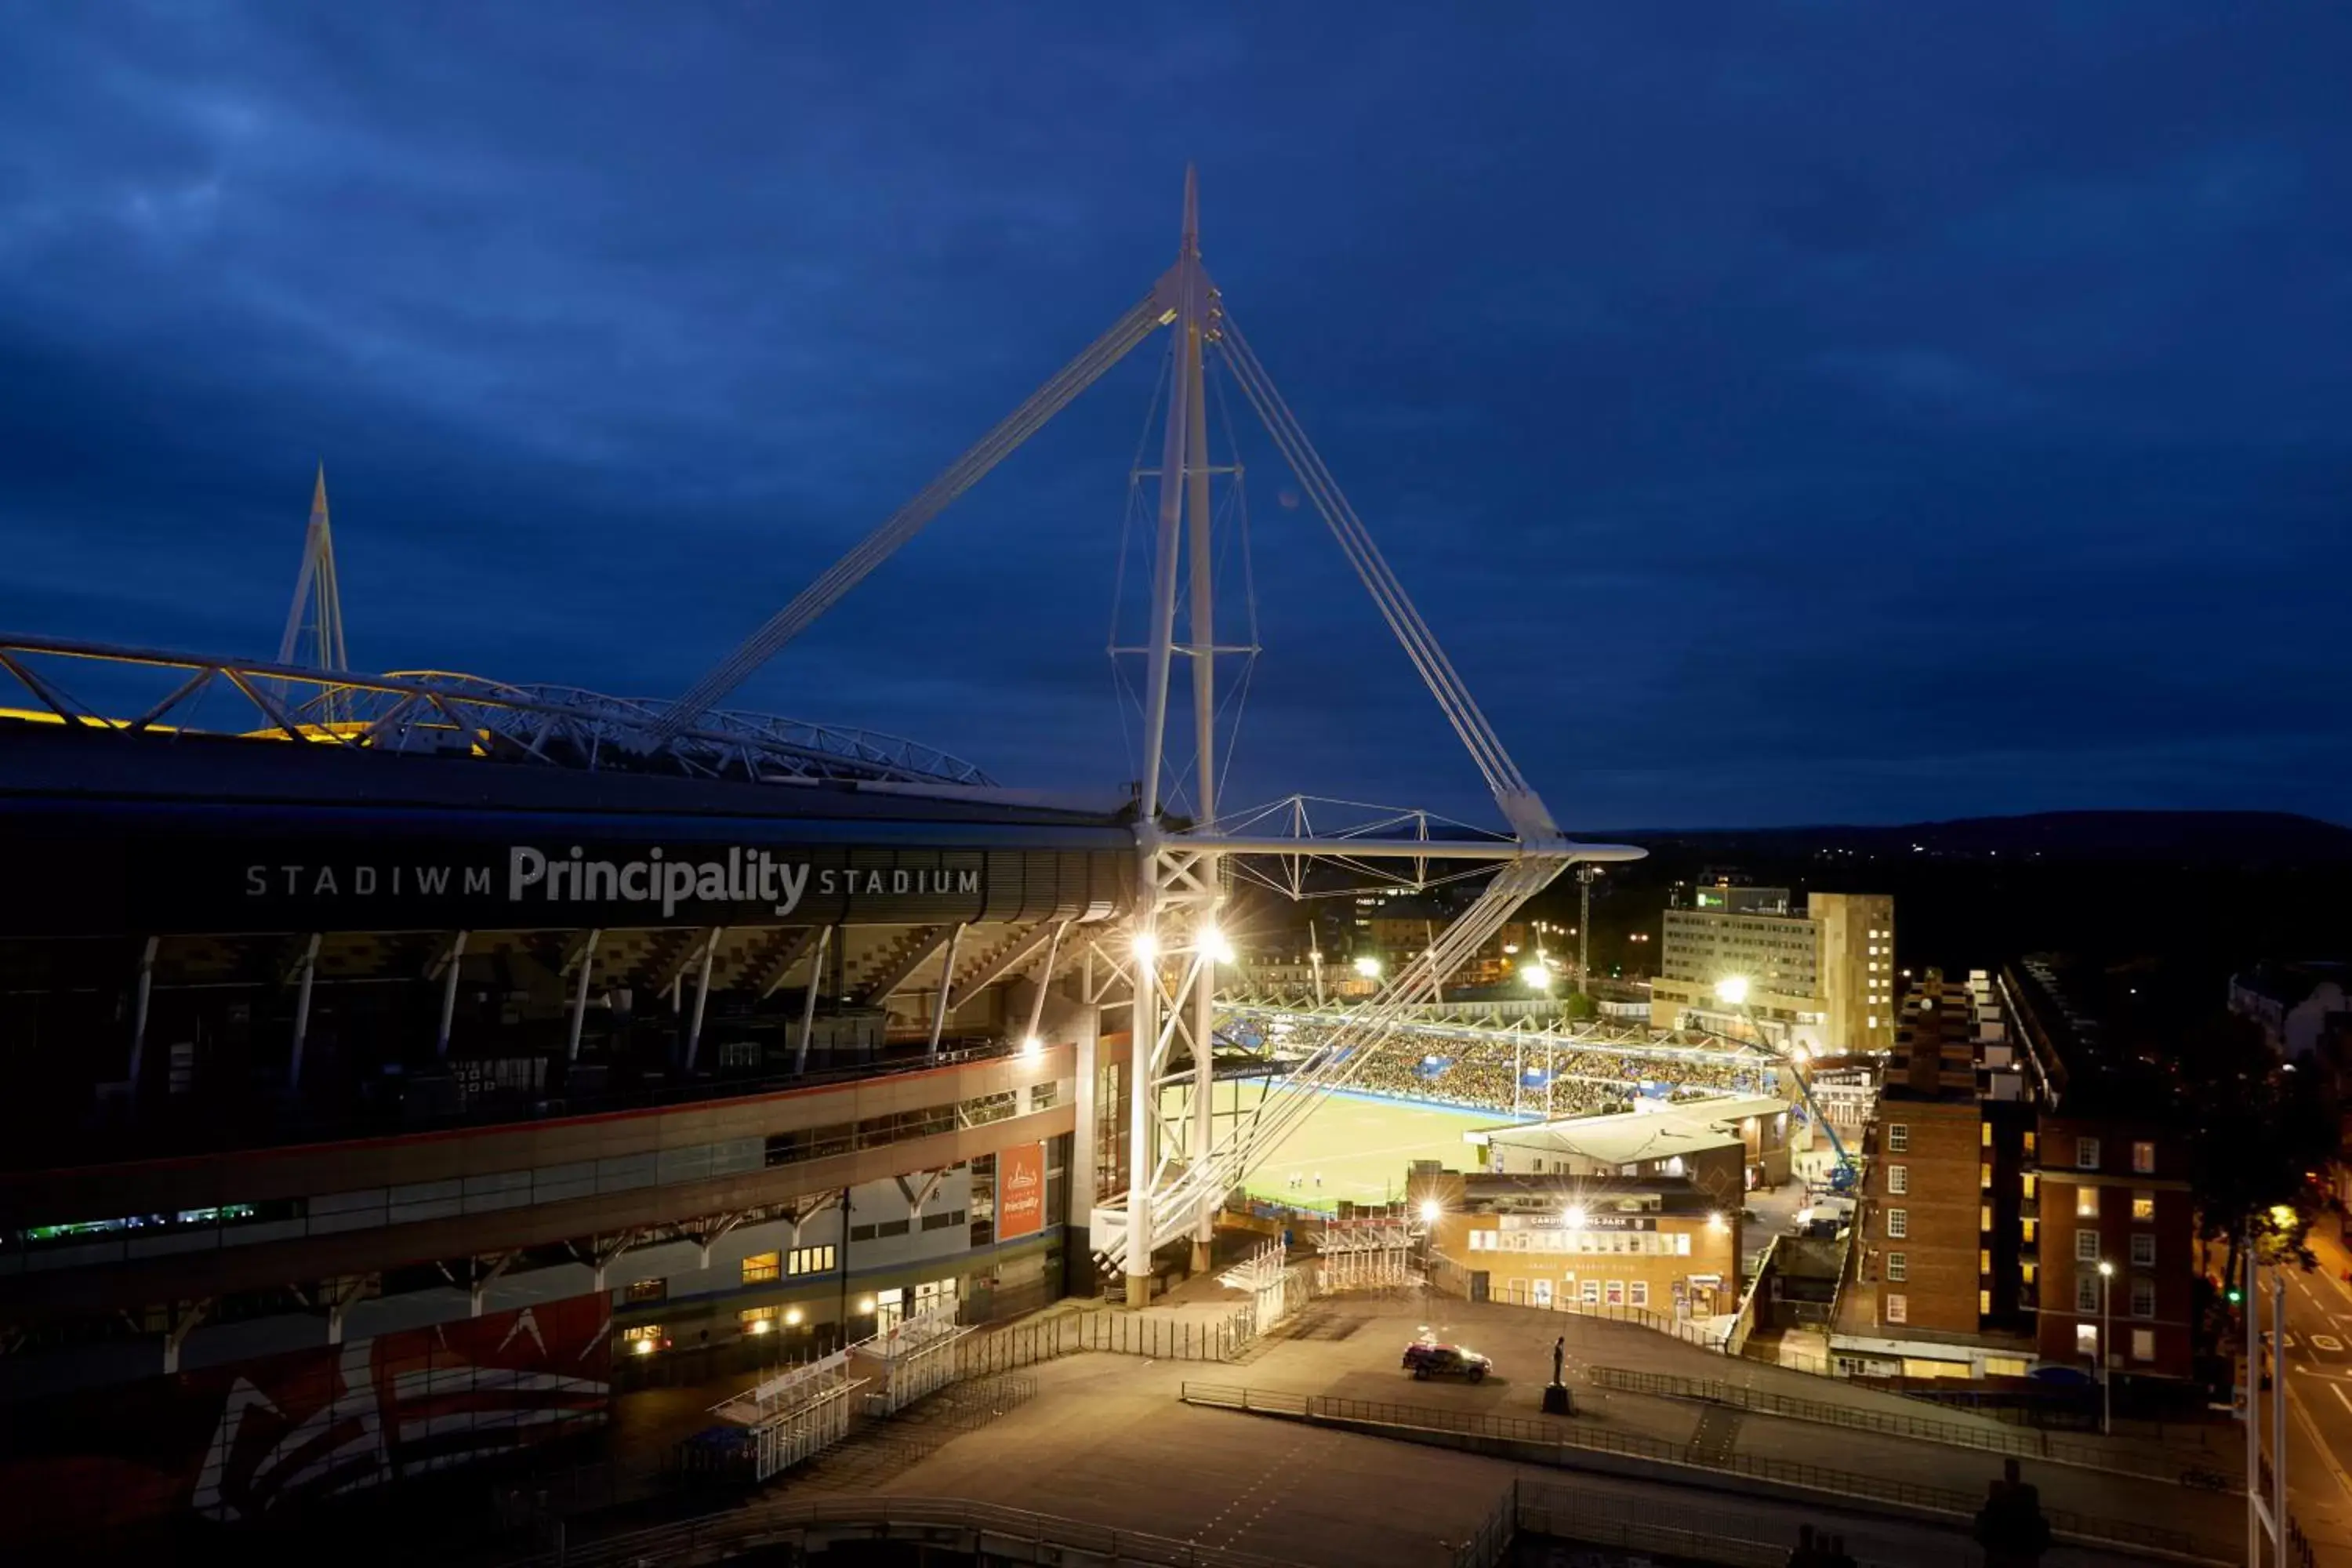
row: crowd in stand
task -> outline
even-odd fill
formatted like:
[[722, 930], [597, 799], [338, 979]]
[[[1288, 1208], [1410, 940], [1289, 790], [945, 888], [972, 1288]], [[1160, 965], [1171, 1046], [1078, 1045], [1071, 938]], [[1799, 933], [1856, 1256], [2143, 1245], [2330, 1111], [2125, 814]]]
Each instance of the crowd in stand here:
[[[1378, 1046], [1349, 1077], [1349, 1088], [1370, 1093], [1502, 1111], [1546, 1111], [1558, 1117], [1626, 1109], [1640, 1093], [1682, 1099], [1709, 1094], [1758, 1092], [1762, 1085], [1759, 1072], [1726, 1064], [1570, 1048], [1546, 1049], [1539, 1042], [1449, 1040], [1433, 1042], [1405, 1035]], [[1551, 1072], [1549, 1099], [1543, 1074]]]

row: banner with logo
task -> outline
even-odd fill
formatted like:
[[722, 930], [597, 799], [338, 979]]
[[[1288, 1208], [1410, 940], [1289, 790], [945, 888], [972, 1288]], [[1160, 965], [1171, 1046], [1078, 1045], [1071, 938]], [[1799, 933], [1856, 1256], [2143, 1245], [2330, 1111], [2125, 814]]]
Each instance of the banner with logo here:
[[611, 1296], [598, 1293], [361, 1340], [21, 1404], [0, 1427], [0, 1510], [13, 1540], [92, 1542], [100, 1529], [129, 1530], [184, 1509], [223, 1521], [248, 1520], [297, 1505], [382, 1486], [396, 1479], [494, 1458], [600, 1426], [608, 1418]]
[[1000, 1152], [997, 1157], [996, 1236], [999, 1240], [1010, 1240], [1035, 1234], [1045, 1228], [1046, 1173], [1045, 1145], [1041, 1142], [1018, 1145]]

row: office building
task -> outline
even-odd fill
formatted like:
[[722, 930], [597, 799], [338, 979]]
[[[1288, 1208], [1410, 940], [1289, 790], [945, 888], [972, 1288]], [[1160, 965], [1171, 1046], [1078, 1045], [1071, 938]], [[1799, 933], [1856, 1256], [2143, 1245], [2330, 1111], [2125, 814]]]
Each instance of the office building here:
[[1544, 1308], [1580, 1306], [1632, 1308], [1679, 1318], [1706, 1318], [1737, 1310], [1739, 1284], [1739, 1215], [1684, 1177], [1585, 1178], [1568, 1176], [1449, 1173], [1415, 1178], [1414, 1191], [1438, 1201], [1442, 1211], [1431, 1232], [1433, 1281], [1439, 1289], [1469, 1299]]
[[[1652, 987], [1652, 1022], [1658, 1027], [1698, 1026], [1743, 1035], [1760, 1034], [1767, 1043], [1785, 1049], [1803, 1046], [1812, 1055], [1881, 1052], [1893, 1047], [1898, 993], [1893, 898], [1885, 895], [1812, 893], [1801, 912], [1793, 911], [1787, 889], [1717, 882], [1691, 889], [1685, 903], [1665, 911], [1659, 973]], [[1737, 977], [1747, 982], [1745, 997], [1735, 1005], [1717, 996], [1717, 983]]]

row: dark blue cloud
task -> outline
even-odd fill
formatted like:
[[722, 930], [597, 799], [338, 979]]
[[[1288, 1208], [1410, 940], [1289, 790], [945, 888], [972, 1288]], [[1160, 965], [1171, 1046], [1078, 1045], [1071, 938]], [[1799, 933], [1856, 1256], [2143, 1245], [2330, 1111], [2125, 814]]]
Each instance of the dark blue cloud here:
[[[2352, 23], [2319, 8], [2252, 17], [2151, 1], [2124, 5], [1361, 8], [1124, 20], [1087, 8], [684, 6], [11, 8], [0, 92], [0, 625], [68, 635], [266, 653], [284, 613], [313, 461], [330, 465], [354, 658], [659, 694], [681, 689], [1141, 293], [1171, 257], [1181, 165], [1202, 165], [1206, 255], [1235, 312], [1501, 731], [1565, 820], [1601, 824], [1873, 820], [2084, 805], [2279, 806], [2346, 816], [2340, 584], [2352, 476], [2352, 112], [2338, 88]], [[747, 702], [918, 734], [1026, 784], [1131, 777], [1108, 662], [1114, 574], [1156, 358], [1147, 348], [1019, 454], [747, 687]], [[1300, 789], [1472, 810], [1478, 781], [1261, 437], [1244, 429], [1262, 658], [1229, 799]]]

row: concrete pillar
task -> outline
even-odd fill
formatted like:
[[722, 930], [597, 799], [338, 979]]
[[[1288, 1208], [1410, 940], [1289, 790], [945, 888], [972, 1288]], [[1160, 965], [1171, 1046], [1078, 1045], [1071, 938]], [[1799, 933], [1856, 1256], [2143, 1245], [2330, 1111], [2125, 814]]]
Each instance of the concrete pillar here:
[[812, 1040], [815, 1008], [824, 976], [824, 968], [829, 948], [833, 945], [834, 927], [828, 926], [821, 930], [816, 949], [812, 959], [809, 981], [804, 997], [799, 1040], [795, 1051], [793, 1074], [804, 1074]]
[[580, 1052], [584, 1017], [584, 1009], [589, 989], [597, 943], [601, 938], [601, 930], [591, 929], [581, 952], [569, 1026], [567, 1060], [576, 1061]]
[[436, 1058], [446, 1058], [449, 1048], [454, 1014], [454, 1005], [461, 960], [469, 934], [462, 930], [456, 932], [445, 958], [443, 986], [436, 1036]]
[[320, 932], [309, 934], [300, 963], [297, 1006], [289, 1070], [289, 1089], [299, 1089], [309, 1022], [317, 955], [320, 942]]
[[696, 997], [687, 1040], [685, 1068], [689, 1075], [695, 1068], [700, 1034], [702, 1029], [716, 949], [724, 934], [723, 928], [712, 928], [708, 934], [700, 960]]
[[152, 973], [160, 938], [151, 935], [145, 939], [138, 966], [132, 1034], [128, 1069], [129, 1093], [133, 1105], [138, 1100], [142, 1078], [144, 1041], [150, 1009]]
[[943, 952], [940, 984], [929, 1036], [928, 1055], [937, 1056], [945, 1020], [950, 1010], [954, 968], [965, 923], [958, 922], [951, 931]]

